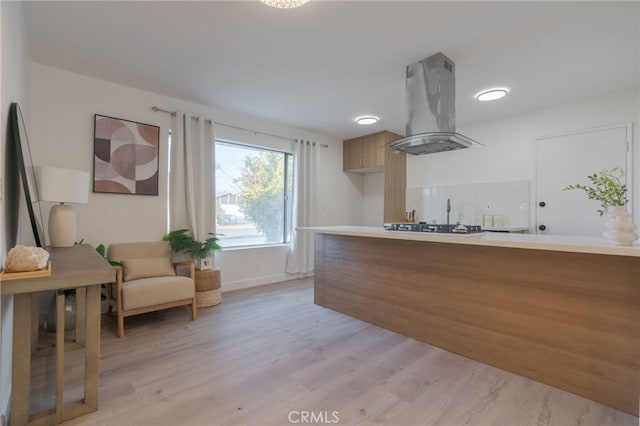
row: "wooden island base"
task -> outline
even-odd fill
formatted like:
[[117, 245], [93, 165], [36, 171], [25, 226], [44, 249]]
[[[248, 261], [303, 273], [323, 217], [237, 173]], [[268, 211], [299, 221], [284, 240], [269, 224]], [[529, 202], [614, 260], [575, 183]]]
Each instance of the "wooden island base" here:
[[640, 390], [640, 259], [636, 257], [497, 247], [324, 234], [320, 233], [315, 236], [315, 303], [401, 334], [490, 365], [579, 395], [637, 416]]

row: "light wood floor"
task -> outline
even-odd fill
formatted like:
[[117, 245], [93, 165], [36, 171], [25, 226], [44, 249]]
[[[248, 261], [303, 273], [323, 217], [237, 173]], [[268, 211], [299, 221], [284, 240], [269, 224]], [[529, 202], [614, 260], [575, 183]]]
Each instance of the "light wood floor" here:
[[[199, 320], [192, 322], [186, 309], [180, 308], [128, 318], [125, 323], [125, 338], [116, 339], [115, 318], [103, 319], [100, 397], [100, 411], [67, 423], [71, 425], [291, 425], [288, 416], [291, 411], [311, 411], [338, 425], [496, 425], [579, 426], [638, 425], [638, 418], [536, 382], [493, 368], [314, 305], [312, 280], [300, 280], [225, 294], [221, 306], [199, 310]], [[34, 406], [53, 385], [47, 367], [41, 366], [34, 374]], [[65, 386], [73, 388], [82, 365], [71, 355], [66, 370], [72, 377]], [[339, 423], [332, 417], [336, 410]], [[295, 413], [291, 420], [300, 420]]]

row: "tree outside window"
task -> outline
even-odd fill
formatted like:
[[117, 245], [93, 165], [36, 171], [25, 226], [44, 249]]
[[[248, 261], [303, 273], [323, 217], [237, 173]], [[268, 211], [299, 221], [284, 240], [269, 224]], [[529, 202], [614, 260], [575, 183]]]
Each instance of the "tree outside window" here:
[[234, 144], [216, 140], [216, 210], [217, 232], [226, 235], [220, 239], [224, 247], [245, 246], [284, 243], [289, 239], [290, 206], [292, 186], [291, 182], [292, 158], [291, 154]]

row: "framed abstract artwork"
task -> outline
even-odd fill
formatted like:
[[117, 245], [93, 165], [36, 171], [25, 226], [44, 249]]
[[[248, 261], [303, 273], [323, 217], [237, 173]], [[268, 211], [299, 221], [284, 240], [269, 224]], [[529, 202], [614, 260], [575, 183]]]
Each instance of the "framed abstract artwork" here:
[[159, 139], [160, 127], [96, 114], [94, 126], [94, 180], [93, 191], [97, 193], [114, 193], [144, 195], [158, 195], [159, 151]]

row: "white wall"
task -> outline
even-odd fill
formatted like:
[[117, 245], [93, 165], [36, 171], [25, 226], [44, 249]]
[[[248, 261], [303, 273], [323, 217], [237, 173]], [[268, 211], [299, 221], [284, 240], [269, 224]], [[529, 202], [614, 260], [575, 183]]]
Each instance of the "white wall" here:
[[[407, 165], [407, 188], [427, 186], [514, 180], [534, 180], [534, 147], [536, 138], [566, 132], [625, 122], [633, 122], [633, 164], [634, 172], [633, 181], [637, 183], [640, 175], [640, 147], [638, 141], [639, 103], [639, 90], [635, 89], [611, 94], [578, 102], [569, 103], [500, 119], [458, 126], [459, 132], [485, 144], [485, 148], [471, 149], [420, 156], [408, 156]], [[633, 202], [634, 222], [640, 225], [640, 183], [633, 186]]]
[[[34, 164], [74, 168], [92, 172], [93, 164], [93, 117], [96, 113], [161, 126], [160, 195], [156, 197], [90, 193], [88, 204], [76, 206], [79, 238], [92, 245], [132, 241], [159, 240], [166, 231], [167, 163], [166, 141], [172, 118], [168, 114], [151, 111], [152, 106], [170, 110], [182, 110], [197, 115], [211, 117], [218, 122], [290, 138], [306, 138], [330, 146], [319, 150], [318, 224], [352, 224], [361, 220], [361, 195], [357, 184], [342, 172], [342, 145], [340, 141], [325, 136], [228, 111], [209, 107], [108, 82], [34, 63], [32, 67], [32, 127], [31, 135]], [[286, 249], [280, 247], [257, 249], [229, 250], [220, 254], [216, 260], [222, 269], [223, 290], [281, 280], [284, 275]], [[219, 126], [215, 134], [232, 139], [242, 138], [246, 142], [258, 144], [251, 132], [235, 132]]]
[[[28, 128], [29, 122], [29, 79], [30, 57], [21, 2], [0, 2], [0, 98], [0, 173], [2, 197], [0, 197], [0, 264], [4, 264], [7, 249], [14, 244], [13, 238], [14, 230], [8, 230], [5, 221], [5, 209], [4, 196], [7, 192], [5, 170], [5, 162], [7, 126], [9, 105], [13, 102], [17, 102], [21, 105]], [[11, 385], [11, 366], [13, 311], [13, 298], [9, 296], [3, 296], [1, 306], [0, 381], [0, 416], [6, 418], [9, 408]]]
[[371, 173], [363, 174], [363, 218], [362, 225], [367, 226], [382, 226], [384, 221], [384, 172], [378, 172], [376, 173]]
[[[90, 193], [88, 205], [74, 205], [77, 216], [77, 236], [92, 245], [131, 241], [159, 240], [166, 231], [167, 179], [167, 141], [171, 117], [165, 114], [155, 113], [150, 108], [159, 100], [145, 97], [145, 93], [39, 65], [32, 64], [32, 124], [30, 137], [34, 164], [78, 169], [93, 173], [93, 148], [94, 114], [106, 115], [160, 126], [161, 151], [159, 160], [161, 173], [159, 181], [159, 196], [139, 196]], [[49, 215], [46, 209], [45, 219]]]
[[[353, 225], [363, 225], [365, 212], [364, 206], [367, 205], [367, 194], [365, 190], [365, 182], [367, 174], [355, 173], [344, 173], [341, 166], [339, 172], [349, 185], [348, 198], [338, 199], [333, 199], [331, 193], [332, 189], [327, 187], [326, 190], [330, 192], [325, 195], [327, 199], [331, 200], [332, 204], [338, 203], [344, 203], [348, 211], [349, 222], [344, 224]], [[335, 160], [342, 164], [342, 158], [343, 152], [341, 147], [339, 154], [339, 158]], [[380, 206], [380, 211], [382, 211], [382, 206]], [[327, 225], [331, 225], [330, 221]]]
[[217, 261], [221, 267], [221, 277], [223, 284], [223, 290], [226, 291], [283, 281], [291, 278], [285, 271], [287, 247], [285, 244], [271, 247], [258, 247], [238, 249], [227, 249], [217, 254]]

